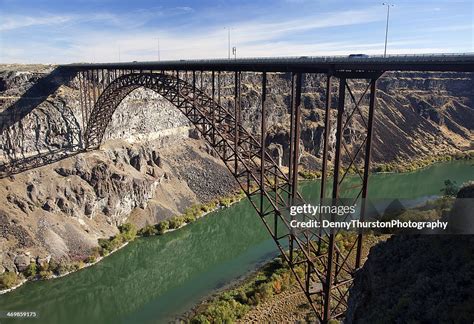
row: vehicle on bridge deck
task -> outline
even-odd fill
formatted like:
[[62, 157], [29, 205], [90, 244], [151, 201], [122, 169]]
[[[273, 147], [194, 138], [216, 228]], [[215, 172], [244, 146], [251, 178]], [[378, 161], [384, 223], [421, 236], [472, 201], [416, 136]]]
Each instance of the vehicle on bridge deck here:
[[347, 57], [352, 58], [369, 58], [369, 55], [365, 54], [351, 54]]

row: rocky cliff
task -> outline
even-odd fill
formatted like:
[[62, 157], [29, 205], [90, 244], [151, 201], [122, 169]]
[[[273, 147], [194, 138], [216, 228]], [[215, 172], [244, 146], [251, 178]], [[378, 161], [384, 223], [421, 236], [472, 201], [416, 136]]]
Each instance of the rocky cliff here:
[[[474, 280], [474, 235], [465, 235], [443, 234], [441, 235], [396, 235], [372, 248], [367, 259], [362, 268], [356, 275], [353, 285], [349, 292], [348, 307], [344, 323], [405, 323], [409, 322], [430, 323], [472, 323], [474, 319]], [[453, 207], [447, 216], [449, 221], [448, 229], [449, 233], [473, 233], [462, 229], [472, 228], [473, 224], [471, 212], [474, 205], [474, 182], [469, 182], [459, 191]]]
[[[191, 204], [205, 202], [234, 189], [236, 184], [220, 161], [214, 157], [211, 150], [193, 131], [185, 117], [160, 96], [148, 90], [137, 89], [124, 100], [114, 114], [105, 136], [106, 142], [99, 151], [78, 154], [58, 162], [0, 180], [0, 251], [3, 267], [11, 271], [20, 269], [26, 259], [49, 256], [74, 258], [86, 253], [97, 241], [97, 237], [104, 237], [117, 232], [116, 225], [124, 222], [128, 217], [138, 224], [153, 223], [182, 211]], [[473, 94], [473, 78], [470, 73], [388, 73], [378, 81], [376, 123], [373, 160], [379, 163], [396, 160], [403, 161], [427, 156], [447, 154], [468, 149], [472, 145], [474, 125]], [[70, 75], [58, 73], [54, 66], [1, 66], [0, 71], [0, 118], [9, 121], [0, 136], [0, 164], [39, 155], [73, 154], [81, 144], [81, 134], [83, 130], [77, 80]], [[303, 120], [302, 135], [305, 169], [319, 169], [323, 136], [324, 78], [316, 75], [305, 75], [303, 91]], [[268, 77], [269, 146], [281, 147], [284, 164], [288, 149], [289, 93], [290, 79], [288, 74], [275, 74]], [[260, 122], [260, 77], [251, 73], [243, 73], [242, 86], [242, 113], [245, 127], [257, 133]], [[233, 105], [232, 75], [222, 75], [222, 103], [230, 109]], [[350, 127], [351, 137], [361, 131], [359, 124], [355, 123]], [[363, 83], [355, 83], [353, 87], [357, 93], [363, 91]], [[330, 138], [330, 152], [333, 152], [335, 126]], [[209, 88], [208, 75], [203, 82]], [[338, 90], [335, 84], [334, 97]], [[28, 109], [39, 104], [34, 110]]]

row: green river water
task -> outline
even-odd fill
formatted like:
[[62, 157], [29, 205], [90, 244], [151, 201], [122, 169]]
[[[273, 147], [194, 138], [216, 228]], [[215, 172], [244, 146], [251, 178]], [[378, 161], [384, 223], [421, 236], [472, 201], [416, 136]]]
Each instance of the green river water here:
[[[262, 263], [276, 256], [277, 250], [250, 204], [245, 200], [227, 209], [217, 211], [183, 228], [165, 235], [138, 239], [95, 265], [59, 279], [27, 283], [14, 291], [0, 296], [0, 311], [36, 311], [40, 318], [20, 320], [0, 319], [0, 323], [30, 322], [35, 324], [46, 323], [165, 323], [187, 310], [197, 302], [217, 289], [230, 283], [258, 267]], [[416, 172], [403, 174], [378, 174], [370, 177], [369, 196], [376, 198], [411, 198], [424, 199], [439, 194], [445, 179], [451, 179], [460, 184], [468, 180], [474, 180], [474, 163], [470, 161], [437, 164]], [[309, 202], [317, 202], [319, 181], [308, 181], [301, 184], [302, 193]]]

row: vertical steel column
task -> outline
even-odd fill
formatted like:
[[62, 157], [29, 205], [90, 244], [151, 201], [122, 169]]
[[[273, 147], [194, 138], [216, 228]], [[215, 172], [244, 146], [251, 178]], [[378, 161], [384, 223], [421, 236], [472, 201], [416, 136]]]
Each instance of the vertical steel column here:
[[200, 79], [201, 77], [200, 84], [200, 88], [202, 92], [204, 92], [203, 85], [203, 72], [201, 69], [200, 74]]
[[[291, 192], [290, 190], [291, 205], [295, 204], [295, 198], [297, 194], [298, 182], [298, 173], [299, 155], [299, 151], [301, 123], [301, 109], [300, 105], [301, 101], [302, 79], [302, 74], [298, 72], [295, 76], [295, 82], [294, 97], [292, 103], [292, 112], [294, 116], [293, 129], [293, 151], [290, 157], [292, 160], [292, 172], [289, 176], [291, 183]], [[290, 261], [293, 262], [294, 258], [294, 246], [293, 242], [295, 233], [293, 228], [291, 228], [290, 243], [290, 250], [289, 248], [290, 256]], [[293, 221], [294, 217], [295, 216], [291, 216]]]
[[180, 87], [179, 78], [179, 70], [176, 70], [176, 85], [177, 101], [178, 108], [180, 104], [180, 94], [179, 85]]
[[93, 104], [92, 106], [93, 108], [97, 100], [97, 95], [96, 90], [97, 92], [96, 83], [97, 70], [92, 70], [92, 82], [93, 100]]
[[297, 72], [296, 77], [296, 82], [294, 99], [293, 103], [294, 117], [295, 118], [294, 125], [294, 139], [293, 148], [294, 150], [292, 158], [293, 158], [293, 168], [291, 177], [292, 181], [292, 188], [293, 188], [291, 193], [293, 202], [295, 197], [296, 197], [298, 185], [298, 175], [299, 153], [300, 142], [301, 120], [301, 108], [300, 106], [301, 102], [302, 80], [302, 74]]
[[212, 142], [214, 146], [215, 144], [215, 130], [216, 126], [215, 119], [215, 78], [215, 73], [216, 72], [212, 71], [211, 80], [212, 78], [212, 85], [211, 89], [212, 93], [212, 103], [211, 107], [212, 111], [211, 110], [212, 123], [211, 128], [212, 126]]
[[[261, 118], [261, 155], [260, 160], [261, 158], [260, 181], [260, 212], [263, 216], [264, 206], [264, 193], [265, 187], [264, 183], [265, 183], [264, 179], [265, 171], [265, 153], [266, 131], [266, 90], [267, 77], [266, 72], [263, 72], [262, 77], [262, 95]], [[275, 231], [274, 235], [276, 236], [277, 234]]]
[[[363, 182], [362, 195], [362, 202], [360, 216], [360, 221], [364, 221], [365, 217], [366, 205], [366, 200], [368, 189], [368, 181], [370, 170], [371, 148], [374, 114], [376, 99], [376, 79], [371, 79], [370, 90], [369, 109], [367, 137], [366, 140], [364, 168]], [[362, 229], [359, 229], [358, 240], [356, 259], [356, 269], [360, 268], [362, 253], [363, 238]]]
[[195, 102], [196, 85], [196, 72], [197, 71], [193, 70], [192, 75], [192, 83], [193, 99], [193, 105]]
[[102, 93], [105, 89], [105, 84], [106, 86], [104, 74], [104, 69], [101, 69], [101, 74], [102, 78], [101, 82], [102, 88]]
[[221, 71], [218, 71], [218, 91], [217, 89], [218, 93], [218, 104], [221, 105]]
[[92, 110], [93, 106], [91, 105], [91, 101], [92, 101], [89, 87], [90, 73], [92, 71], [88, 70], [87, 73], [87, 77], [86, 90], [88, 101], [88, 105], [87, 118], [89, 118], [89, 116]]
[[234, 144], [235, 158], [235, 173], [237, 176], [238, 172], [238, 161], [237, 157], [239, 146], [239, 136], [240, 114], [240, 72], [235, 72], [235, 90], [234, 97], [235, 115], [235, 119], [234, 117], [235, 122], [234, 126], [235, 132]]
[[[328, 150], [329, 145], [330, 125], [331, 119], [330, 112], [332, 96], [332, 90], [331, 75], [332, 74], [328, 73], [326, 83], [326, 92], [325, 115], [325, 125], [324, 138], [323, 153], [322, 170], [322, 174], [320, 192], [320, 205], [322, 205], [325, 197], [326, 186], [327, 172]], [[319, 230], [318, 255], [321, 251], [322, 229], [320, 226]], [[320, 212], [319, 219], [321, 225], [322, 223], [322, 213]]]
[[[337, 120], [336, 146], [333, 181], [332, 204], [336, 206], [339, 196], [339, 179], [342, 137], [343, 117], [345, 102], [345, 97], [346, 79], [342, 76], [339, 83], [338, 111]], [[334, 254], [335, 236], [332, 228], [329, 236], [328, 259], [326, 278], [324, 301], [323, 318], [323, 322], [326, 323], [331, 319], [331, 305], [330, 307], [333, 279], [333, 271], [334, 261], [333, 263]], [[334, 221], [334, 214], [331, 214], [331, 221]]]
[[289, 181], [288, 185], [289, 189], [288, 204], [291, 204], [292, 194], [292, 184], [291, 180], [293, 165], [292, 156], [293, 158], [293, 152], [294, 146], [293, 148], [294, 136], [294, 118], [295, 112], [293, 102], [294, 104], [294, 89], [295, 73], [291, 72], [291, 80], [290, 84], [291, 88], [290, 99], [290, 136], [289, 140], [290, 140], [288, 164], [288, 181]]
[[82, 77], [82, 72], [79, 72], [78, 74], [79, 92], [80, 105], [82, 122], [82, 127], [81, 136], [83, 137], [85, 130], [85, 117], [84, 112], [83, 93], [82, 80], [81, 75]]

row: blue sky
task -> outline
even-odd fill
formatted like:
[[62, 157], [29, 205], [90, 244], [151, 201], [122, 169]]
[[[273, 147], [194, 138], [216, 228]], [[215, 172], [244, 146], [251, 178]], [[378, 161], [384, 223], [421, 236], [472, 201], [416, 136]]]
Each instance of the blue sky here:
[[[385, 33], [386, 10], [381, 1], [365, 0], [238, 0], [221, 1], [89, 0], [0, 0], [0, 63], [54, 63], [120, 61], [143, 60], [157, 60], [159, 44], [161, 60], [196, 58], [226, 58], [228, 53], [227, 30], [223, 27], [231, 27], [231, 44], [237, 47], [237, 57], [267, 56], [346, 55], [352, 53], [383, 54]], [[388, 54], [447, 52], [474, 52], [474, 0], [392, 0], [395, 6], [391, 10], [388, 50]]]

